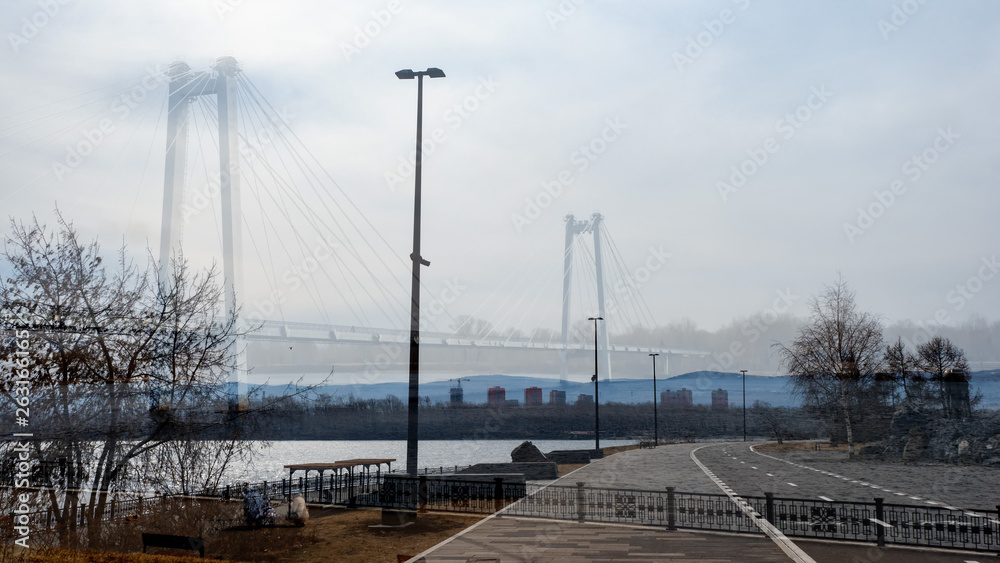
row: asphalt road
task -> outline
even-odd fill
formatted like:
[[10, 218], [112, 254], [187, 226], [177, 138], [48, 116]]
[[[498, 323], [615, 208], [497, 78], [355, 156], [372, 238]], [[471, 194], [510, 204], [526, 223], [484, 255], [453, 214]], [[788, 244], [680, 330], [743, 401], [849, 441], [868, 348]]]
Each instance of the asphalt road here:
[[753, 451], [752, 444], [730, 443], [722, 445], [710, 445], [695, 449], [694, 455], [739, 495], [761, 496], [768, 491], [776, 496], [833, 501], [872, 502], [875, 497], [882, 497], [886, 503], [937, 506], [953, 509], [997, 510], [996, 504], [1000, 499], [1000, 469], [987, 467], [866, 462], [848, 461], [844, 452], [798, 452], [770, 453]]

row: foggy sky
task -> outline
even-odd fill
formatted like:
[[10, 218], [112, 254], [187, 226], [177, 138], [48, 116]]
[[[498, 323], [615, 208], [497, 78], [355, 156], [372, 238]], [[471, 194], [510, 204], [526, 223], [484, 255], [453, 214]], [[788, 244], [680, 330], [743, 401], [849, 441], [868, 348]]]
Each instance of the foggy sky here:
[[[317, 1], [195, 0], [132, 3], [104, 1], [6, 1], [0, 19], [6, 42], [0, 53], [4, 87], [0, 93], [0, 208], [4, 216], [52, 218], [55, 205], [88, 237], [99, 236], [107, 251], [125, 242], [141, 260], [145, 247], [158, 248], [163, 174], [162, 83], [131, 108], [111, 99], [55, 117], [59, 133], [38, 141], [20, 129], [20, 112], [150, 73], [148, 69], [178, 61], [206, 69], [220, 56], [233, 56], [398, 255], [410, 254], [413, 180], [399, 164], [413, 153], [416, 84], [392, 76], [398, 69], [440, 67], [448, 77], [425, 81], [424, 133], [435, 142], [424, 160], [423, 255], [433, 263], [424, 273], [428, 300], [453, 291], [446, 315], [428, 326], [444, 330], [457, 315], [476, 314], [502, 326], [558, 328], [564, 215], [584, 218], [599, 211], [658, 325], [688, 318], [709, 329], [779, 304], [804, 315], [806, 300], [842, 274], [856, 290], [861, 306], [895, 319], [957, 323], [976, 313], [995, 320], [1000, 298], [997, 255], [998, 93], [1000, 6], [985, 2], [850, 1], [765, 3], [753, 1], [645, 2], [549, 0], [482, 3], [383, 1], [342, 4]], [[356, 324], [327, 289], [325, 317], [307, 295], [292, 295], [283, 313], [288, 319]], [[51, 168], [106, 117], [114, 128], [72, 173], [56, 179]], [[204, 243], [216, 225], [206, 212], [185, 238], [189, 255], [207, 262], [213, 254]], [[246, 241], [248, 300], [261, 298], [260, 265]], [[517, 270], [539, 284], [501, 285]]]

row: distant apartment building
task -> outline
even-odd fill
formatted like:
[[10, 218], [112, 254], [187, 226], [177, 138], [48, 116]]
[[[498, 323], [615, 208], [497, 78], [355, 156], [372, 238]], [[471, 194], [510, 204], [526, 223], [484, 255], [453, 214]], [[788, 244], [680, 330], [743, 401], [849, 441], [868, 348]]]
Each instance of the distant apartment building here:
[[720, 388], [711, 392], [711, 404], [712, 408], [728, 408], [729, 404], [728, 399], [728, 391]]
[[549, 396], [549, 405], [566, 405], [566, 392], [558, 390], [551, 390]]
[[585, 394], [580, 394], [577, 398], [576, 404], [580, 405], [581, 404], [593, 404], [594, 400], [593, 395]]
[[666, 390], [661, 393], [661, 404], [666, 407], [689, 407], [693, 405], [692, 392], [685, 388], [683, 388], [677, 391]]
[[516, 399], [506, 399], [505, 404], [505, 406], [510, 407], [518, 407], [520, 402]]
[[495, 407], [503, 406], [506, 404], [505, 389], [499, 386], [495, 386], [488, 389], [488, 405]]
[[542, 389], [538, 387], [529, 387], [524, 390], [524, 404], [528, 406], [543, 405], [542, 396]]
[[462, 405], [464, 398], [464, 390], [460, 387], [454, 387], [450, 389], [450, 405]]

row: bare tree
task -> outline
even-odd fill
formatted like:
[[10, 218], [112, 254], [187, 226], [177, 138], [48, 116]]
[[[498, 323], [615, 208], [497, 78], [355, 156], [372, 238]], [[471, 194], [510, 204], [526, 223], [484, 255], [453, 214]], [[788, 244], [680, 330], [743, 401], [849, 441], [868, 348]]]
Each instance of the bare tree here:
[[470, 315], [459, 315], [451, 328], [454, 330], [456, 335], [477, 338], [487, 338], [493, 336], [493, 325], [487, 321]]
[[947, 403], [945, 388], [945, 374], [950, 370], [958, 370], [968, 374], [968, 363], [963, 350], [953, 344], [949, 339], [936, 336], [925, 343], [917, 346], [916, 362], [919, 369], [928, 374], [933, 382], [937, 383], [936, 393], [946, 416], [948, 411], [945, 407]]
[[[213, 429], [220, 444], [235, 436], [229, 433], [251, 415], [228, 410], [223, 383], [233, 362], [231, 342], [237, 336], [236, 319], [221, 312], [221, 293], [214, 270], [194, 275], [181, 260], [174, 263], [172, 279], [158, 284], [152, 259], [138, 268], [121, 248], [113, 265], [104, 263], [97, 242], [81, 243], [73, 226], [59, 215], [57, 233], [35, 220], [28, 225], [11, 220], [12, 234], [6, 239], [3, 255], [11, 267], [0, 287], [0, 374], [8, 400], [14, 400], [16, 388], [31, 390], [31, 416], [26, 429], [34, 433], [32, 457], [40, 462], [33, 485], [45, 487], [57, 523], [68, 533], [83, 512], [91, 542], [100, 535], [102, 517], [113, 494], [168, 478], [170, 464], [140, 464], [156, 455], [165, 461], [166, 446], [196, 439]], [[219, 472], [218, 462], [210, 470]]]
[[797, 390], [805, 396], [807, 402], [819, 406], [836, 406], [845, 430], [850, 456], [855, 456], [853, 419], [859, 414], [858, 401], [872, 385], [875, 376], [883, 366], [882, 323], [877, 315], [858, 310], [853, 291], [841, 277], [833, 286], [827, 286], [822, 294], [813, 297], [810, 303], [810, 317], [808, 323], [800, 328], [799, 335], [788, 345], [776, 344], [786, 368]]
[[786, 421], [788, 417], [788, 408], [776, 408], [770, 405], [770, 403], [756, 400], [749, 411], [751, 416], [760, 423], [768, 427], [771, 431], [778, 444], [782, 444], [787, 434], [787, 426]]

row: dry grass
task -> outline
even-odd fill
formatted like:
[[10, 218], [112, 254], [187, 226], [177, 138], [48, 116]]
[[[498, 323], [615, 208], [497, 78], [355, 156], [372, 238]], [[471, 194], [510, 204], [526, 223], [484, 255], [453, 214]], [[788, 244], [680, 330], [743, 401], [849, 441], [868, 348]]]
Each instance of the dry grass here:
[[[193, 559], [189, 556], [180, 557], [165, 555], [155, 555], [136, 553], [127, 554], [104, 552], [78, 551], [58, 549], [45, 549], [37, 551], [31, 550], [19, 556], [14, 556], [5, 560], [14, 563], [192, 563]], [[195, 553], [194, 560], [198, 559]]]
[[557, 467], [557, 473], [558, 477], [562, 477], [575, 470], [585, 466], [586, 464], [558, 464]]
[[[347, 563], [397, 562], [397, 555], [414, 555], [437, 544], [479, 520], [481, 515], [456, 515], [420, 514], [415, 525], [392, 531], [368, 528], [381, 523], [381, 511], [374, 510], [317, 509], [311, 511], [311, 518], [304, 528], [281, 523], [275, 527], [255, 528], [233, 526], [205, 535], [206, 558], [233, 561], [316, 563], [332, 561]], [[180, 551], [157, 550], [161, 555], [48, 549], [39, 551], [33, 550], [10, 560], [19, 563], [190, 563], [199, 558]], [[154, 523], [140, 523], [144, 529], [168, 533], [177, 533], [177, 522], [159, 529]]]
[[[215, 503], [196, 505], [156, 515], [157, 518], [142, 518], [116, 537], [117, 546], [126, 550], [137, 550], [141, 531], [205, 537], [206, 558], [240, 561], [319, 563], [334, 561], [341, 563], [396, 563], [398, 555], [415, 555], [441, 542], [482, 519], [483, 515], [442, 514], [432, 513], [419, 515], [415, 524], [397, 530], [373, 529], [369, 526], [381, 524], [381, 510], [313, 509], [305, 528], [286, 525], [279, 517], [279, 525], [272, 528], [249, 528], [242, 526], [214, 527], [210, 524], [239, 517], [240, 503]], [[190, 563], [198, 558], [140, 554], [60, 550], [32, 551], [27, 558], [13, 559], [19, 563]], [[605, 456], [637, 448], [637, 446], [604, 447]], [[559, 476], [564, 475], [585, 464], [565, 464], [559, 466]]]
[[482, 519], [482, 515], [426, 514], [419, 515], [415, 524], [398, 530], [373, 530], [368, 526], [381, 524], [381, 512], [377, 510], [338, 510], [329, 515], [319, 514], [307, 523], [307, 527], [314, 527], [317, 540], [313, 543], [269, 557], [254, 558], [258, 561], [263, 561], [307, 563], [325, 563], [331, 561], [350, 563], [380, 562], [395, 563], [398, 555], [415, 555], [437, 544]]

